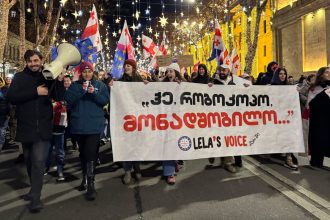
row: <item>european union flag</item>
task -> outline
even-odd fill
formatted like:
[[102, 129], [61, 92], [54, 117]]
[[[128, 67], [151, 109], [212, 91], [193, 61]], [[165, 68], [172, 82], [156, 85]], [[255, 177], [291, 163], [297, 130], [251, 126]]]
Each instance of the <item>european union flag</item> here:
[[123, 65], [126, 59], [126, 51], [117, 48], [114, 59], [114, 62], [112, 67], [112, 71], [111, 73], [113, 78], [120, 79], [122, 77], [123, 73]]
[[77, 39], [74, 43], [76, 47], [77, 47], [81, 54], [82, 58], [82, 62], [88, 62], [92, 63], [92, 64], [97, 62], [97, 52], [95, 47], [93, 47], [93, 45], [90, 39], [88, 38], [87, 38], [83, 40]]
[[[88, 38], [84, 40], [77, 39], [74, 43], [74, 44], [80, 52], [81, 53], [82, 61], [83, 63], [84, 61], [88, 62], [92, 63], [92, 64], [97, 62], [97, 56], [96, 49], [93, 45], [90, 39]], [[54, 60], [55, 60], [58, 55], [57, 52], [57, 48], [55, 47], [54, 46], [51, 50], [51, 59]]]
[[57, 53], [57, 47], [52, 47], [51, 50], [51, 61], [55, 60], [58, 54]]

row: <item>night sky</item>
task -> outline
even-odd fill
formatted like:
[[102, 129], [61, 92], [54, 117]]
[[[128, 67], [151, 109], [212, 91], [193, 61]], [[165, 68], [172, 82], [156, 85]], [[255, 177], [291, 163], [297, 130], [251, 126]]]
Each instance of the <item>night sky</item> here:
[[[130, 29], [131, 35], [136, 35], [141, 33], [146, 32], [145, 29], [150, 26], [153, 28], [154, 32], [156, 31], [160, 32], [164, 29], [159, 26], [158, 17], [160, 17], [162, 12], [164, 12], [164, 16], [167, 18], [169, 23], [168, 26], [174, 21], [175, 17], [175, 10], [176, 12], [177, 21], [183, 18], [188, 18], [190, 14], [195, 14], [193, 7], [194, 4], [190, 3], [189, 4], [189, 0], [184, 0], [182, 3], [181, 0], [141, 0], [136, 3], [136, 1], [122, 0], [110, 0], [105, 2], [105, 7], [104, 14], [106, 19], [110, 26], [110, 30], [113, 31], [113, 30], [117, 31], [122, 28], [123, 20], [127, 19], [128, 26], [132, 26], [133, 22], [137, 25], [141, 22], [141, 28], [134, 33], [132, 29]], [[138, 9], [140, 12], [140, 18], [138, 22], [132, 15]], [[115, 24], [115, 19], [120, 16], [122, 20], [120, 24]], [[150, 5], [150, 15], [147, 14], [145, 13]], [[120, 8], [115, 6], [120, 2]], [[182, 12], [184, 13], [184, 17], [179, 14]], [[163, 4], [165, 7], [162, 9]], [[149, 15], [151, 20], [149, 20]], [[134, 2], [134, 5], [131, 3]]]

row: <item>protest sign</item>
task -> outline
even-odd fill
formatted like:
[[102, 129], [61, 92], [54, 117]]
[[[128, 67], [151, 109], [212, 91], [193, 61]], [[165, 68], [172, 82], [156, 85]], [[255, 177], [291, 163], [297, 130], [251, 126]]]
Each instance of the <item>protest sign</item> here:
[[159, 82], [146, 84], [131, 82], [115, 82], [111, 92], [111, 133], [114, 161], [162, 160], [193, 159], [240, 155], [244, 155], [297, 152], [304, 152], [299, 97], [295, 86], [223, 86], [215, 85], [211, 88], [207, 85], [187, 83], [163, 83]]

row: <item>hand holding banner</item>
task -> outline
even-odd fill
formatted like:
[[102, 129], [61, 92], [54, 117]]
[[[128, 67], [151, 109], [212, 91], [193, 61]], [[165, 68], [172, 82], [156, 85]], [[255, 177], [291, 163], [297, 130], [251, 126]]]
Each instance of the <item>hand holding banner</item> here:
[[266, 87], [251, 86], [246, 88], [239, 86], [214, 86], [210, 89], [207, 85], [184, 83], [150, 83], [146, 86], [142, 83], [131, 83], [115, 82], [111, 95], [111, 106], [117, 106], [111, 110], [111, 131], [114, 159], [116, 161], [162, 160], [192, 159], [240, 155], [304, 152], [299, 97], [295, 86], [276, 86]]

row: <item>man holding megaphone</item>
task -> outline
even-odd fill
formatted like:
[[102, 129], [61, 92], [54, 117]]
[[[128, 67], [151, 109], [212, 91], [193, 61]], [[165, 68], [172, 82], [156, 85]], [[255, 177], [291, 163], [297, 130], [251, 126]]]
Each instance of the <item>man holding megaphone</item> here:
[[[51, 100], [63, 100], [65, 90], [62, 82], [57, 80], [47, 80], [42, 72], [43, 68], [43, 56], [38, 50], [27, 50], [24, 56], [26, 66], [23, 71], [16, 74], [8, 91], [7, 96], [9, 101], [16, 106], [17, 124], [17, 133], [16, 140], [22, 142], [23, 150], [31, 185], [30, 192], [22, 197], [24, 200], [31, 201], [29, 208], [31, 212], [39, 212], [43, 207], [40, 199], [43, 181], [46, 157], [50, 147], [50, 143], [52, 136], [52, 127], [53, 110]], [[61, 71], [64, 69], [62, 65]]]

